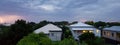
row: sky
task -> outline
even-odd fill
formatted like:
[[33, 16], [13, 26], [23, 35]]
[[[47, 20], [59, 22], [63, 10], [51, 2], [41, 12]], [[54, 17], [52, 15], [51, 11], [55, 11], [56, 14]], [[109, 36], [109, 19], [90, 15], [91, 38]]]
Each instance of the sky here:
[[27, 20], [25, 21], [39, 22], [43, 20], [54, 21], [82, 21], [80, 22], [89, 21], [100, 21], [115, 22], [120, 22], [120, 0], [0, 0], [0, 23], [14, 23], [15, 20], [22, 19]]

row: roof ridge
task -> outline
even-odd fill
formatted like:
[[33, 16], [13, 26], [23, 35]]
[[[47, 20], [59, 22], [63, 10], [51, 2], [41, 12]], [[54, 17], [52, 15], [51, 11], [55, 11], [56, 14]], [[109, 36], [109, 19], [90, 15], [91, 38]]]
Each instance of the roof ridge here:
[[72, 26], [92, 26], [81, 22], [76, 23], [78, 24], [69, 25]]

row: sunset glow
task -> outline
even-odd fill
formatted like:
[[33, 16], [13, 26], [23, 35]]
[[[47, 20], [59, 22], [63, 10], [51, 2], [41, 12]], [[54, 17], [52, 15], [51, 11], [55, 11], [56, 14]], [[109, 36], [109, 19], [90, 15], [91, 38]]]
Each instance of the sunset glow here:
[[84, 19], [80, 19], [80, 22], [86, 22], [88, 20]]
[[14, 21], [19, 19], [23, 19], [23, 17], [16, 15], [3, 15], [1, 16], [0, 17], [0, 23], [14, 23]]
[[1, 17], [0, 19], [0, 23], [4, 23], [3, 19]]

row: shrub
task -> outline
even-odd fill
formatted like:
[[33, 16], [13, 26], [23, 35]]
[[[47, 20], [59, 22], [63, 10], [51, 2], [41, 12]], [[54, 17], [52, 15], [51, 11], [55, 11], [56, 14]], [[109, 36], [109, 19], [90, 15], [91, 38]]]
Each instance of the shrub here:
[[89, 40], [85, 42], [89, 45], [106, 45], [103, 39], [98, 37], [97, 37], [93, 40]]
[[79, 40], [82, 41], [91, 40], [95, 39], [95, 35], [92, 33], [87, 32], [79, 36]]
[[99, 37], [94, 37], [96, 36], [92, 33], [86, 32], [88, 33], [85, 33], [79, 36], [79, 38], [81, 42], [82, 45], [104, 45], [105, 44], [103, 39]]
[[19, 41], [17, 45], [52, 45], [51, 41], [46, 35], [42, 34], [44, 33], [36, 34], [33, 33], [29, 35], [24, 37], [24, 38]]
[[66, 39], [62, 40], [59, 44], [60, 45], [78, 45], [76, 41], [72, 39]]
[[82, 41], [80, 45], [88, 45], [86, 42]]

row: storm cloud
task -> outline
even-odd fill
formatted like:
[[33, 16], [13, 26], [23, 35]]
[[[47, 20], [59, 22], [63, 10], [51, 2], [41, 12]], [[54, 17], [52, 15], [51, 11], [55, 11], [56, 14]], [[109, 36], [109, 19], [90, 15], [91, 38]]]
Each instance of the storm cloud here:
[[[96, 21], [120, 21], [120, 15], [119, 17], [120, 12], [119, 14], [120, 10], [120, 0], [0, 0], [0, 19], [3, 19], [4, 22], [12, 22], [10, 21], [4, 20], [5, 18], [3, 17], [9, 16], [7, 17], [15, 15], [18, 16], [16, 19], [21, 19], [21, 18], [26, 20], [29, 21], [38, 22], [42, 20], [57, 21], [86, 21], [88, 20], [93, 21], [91, 20]], [[14, 19], [13, 22], [15, 21]]]

